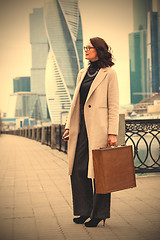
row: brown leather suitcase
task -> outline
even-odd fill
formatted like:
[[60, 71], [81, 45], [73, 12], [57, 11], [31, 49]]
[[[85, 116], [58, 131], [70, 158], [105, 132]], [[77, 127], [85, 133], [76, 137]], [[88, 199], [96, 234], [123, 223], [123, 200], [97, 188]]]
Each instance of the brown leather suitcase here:
[[111, 192], [122, 190], [124, 189], [136, 187], [135, 173], [132, 146], [120, 146], [118, 147], [111, 147], [100, 149], [98, 149], [92, 150], [93, 154], [93, 162], [95, 177], [96, 193], [99, 194], [105, 194]]

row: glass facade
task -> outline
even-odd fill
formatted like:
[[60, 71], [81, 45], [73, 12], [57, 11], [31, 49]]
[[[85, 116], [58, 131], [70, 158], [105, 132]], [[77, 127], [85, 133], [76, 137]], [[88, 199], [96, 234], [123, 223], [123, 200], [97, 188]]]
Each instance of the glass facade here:
[[79, 71], [83, 66], [83, 43], [82, 30], [81, 19], [78, 6], [78, 0], [53, 0], [50, 2], [45, 4], [44, 11], [44, 15], [46, 30], [47, 35], [49, 44], [49, 51], [47, 60], [46, 71], [46, 92], [49, 110], [52, 122], [55, 123], [64, 123], [66, 117], [68, 112], [69, 111], [75, 88], [77, 75]]
[[[41, 118], [38, 120], [46, 121], [49, 116], [48, 115], [48, 114], [45, 85], [45, 80], [46, 62], [48, 54], [48, 40], [46, 35], [44, 22], [43, 13], [43, 8], [33, 9], [33, 13], [30, 14], [30, 40], [32, 48], [32, 58], [31, 79], [31, 92], [34, 94], [38, 94], [39, 104], [41, 108], [40, 114], [37, 115]], [[35, 108], [37, 105], [33, 107]]]
[[154, 93], [159, 92], [159, 88], [160, 84], [159, 79], [159, 66], [158, 62], [160, 61], [160, 58], [158, 50], [158, 12], [153, 12], [151, 15], [151, 50], [152, 68], [152, 92]]
[[153, 0], [133, 0], [133, 5], [134, 27], [134, 32], [129, 34], [129, 43], [130, 65], [130, 82], [131, 100], [131, 104], [135, 104], [139, 102], [143, 99], [151, 96], [156, 92], [160, 92], [160, 75], [159, 70], [160, 54], [160, 36], [159, 29], [160, 31], [159, 18], [159, 12], [160, 4], [159, 4], [156, 12], [152, 12], [153, 6]]
[[41, 119], [42, 109], [41, 102], [38, 94], [34, 94], [29, 92], [18, 92], [11, 95], [10, 96], [9, 107], [7, 115], [7, 117], [16, 117], [14, 118], [21, 117], [27, 117], [32, 118], [35, 120]]
[[146, 30], [147, 28], [147, 17], [148, 11], [151, 11], [152, 9], [152, 0], [133, 0], [133, 11], [134, 31]]
[[13, 90], [14, 94], [16, 92], [24, 92], [28, 91], [27, 92], [31, 90], [30, 83], [30, 77], [16, 77], [18, 78], [14, 78], [13, 81]]
[[158, 7], [158, 48], [159, 62], [159, 93], [160, 91], [160, 1], [157, 1]]
[[146, 94], [147, 90], [147, 86], [146, 77], [147, 73], [146, 69], [147, 65], [146, 59], [147, 61], [146, 54], [147, 56], [146, 41], [146, 31], [138, 31], [140, 32], [136, 32], [129, 34], [129, 41], [130, 61], [130, 79], [131, 99], [131, 103], [134, 104], [139, 102], [144, 98], [148, 96]]

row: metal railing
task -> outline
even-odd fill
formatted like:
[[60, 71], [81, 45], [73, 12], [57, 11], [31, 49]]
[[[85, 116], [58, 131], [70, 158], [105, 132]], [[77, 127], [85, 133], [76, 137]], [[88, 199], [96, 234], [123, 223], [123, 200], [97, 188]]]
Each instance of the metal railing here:
[[46, 126], [48, 127], [44, 127], [46, 128], [45, 135], [45, 143], [46, 145], [51, 146], [51, 126]]
[[62, 151], [66, 153], [67, 153], [67, 142], [65, 142], [62, 140], [62, 136], [64, 132], [65, 127], [63, 126], [65, 125], [57, 125], [55, 128], [55, 139], [56, 137], [55, 141], [56, 149], [60, 150], [58, 151]]
[[160, 170], [160, 120], [158, 119], [152, 119], [150, 120], [126, 120], [126, 126], [125, 141], [126, 145], [131, 145], [133, 146], [134, 158], [135, 169], [136, 173], [153, 172], [159, 172]]
[[[153, 119], [149, 120], [125, 120], [125, 141], [126, 145], [132, 145], [133, 147], [134, 160], [135, 168], [135, 173], [139, 173], [160, 172], [160, 119]], [[52, 125], [55, 127], [47, 126], [29, 129], [17, 130], [12, 130], [5, 133], [23, 136], [34, 139], [40, 142], [58, 150], [67, 153], [67, 142], [62, 141], [62, 137], [64, 130], [64, 125]], [[54, 148], [52, 145], [52, 138], [54, 138]]]

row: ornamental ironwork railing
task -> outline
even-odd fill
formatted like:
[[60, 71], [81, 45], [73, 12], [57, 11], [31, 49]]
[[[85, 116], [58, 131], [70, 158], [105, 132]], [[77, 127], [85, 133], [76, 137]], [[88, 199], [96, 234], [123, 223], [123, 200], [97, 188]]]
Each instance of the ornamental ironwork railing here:
[[148, 120], [126, 120], [125, 123], [126, 127], [125, 140], [126, 145], [132, 145], [133, 147], [134, 157], [135, 171], [136, 173], [155, 172], [159, 172], [160, 170], [160, 120], [158, 119], [152, 119]]
[[[134, 160], [135, 170], [136, 173], [141, 173], [160, 172], [160, 119], [150, 119], [152, 120], [146, 119], [148, 120], [125, 120], [125, 141], [126, 145], [132, 145], [133, 147]], [[54, 125], [54, 129], [55, 130], [51, 131], [51, 126], [45, 126], [32, 129], [22, 129], [6, 131], [5, 134], [12, 134], [20, 136], [24, 136], [39, 141], [43, 144], [45, 144], [60, 151], [67, 153], [67, 142], [62, 141], [62, 136], [64, 132], [64, 125], [58, 125]], [[53, 147], [51, 139], [54, 140], [54, 145]], [[43, 129], [43, 134], [41, 133]]]

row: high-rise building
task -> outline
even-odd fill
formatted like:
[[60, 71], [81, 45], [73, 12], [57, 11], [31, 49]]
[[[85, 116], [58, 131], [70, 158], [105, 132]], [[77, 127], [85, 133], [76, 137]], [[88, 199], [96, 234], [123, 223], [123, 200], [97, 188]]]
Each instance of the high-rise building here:
[[51, 117], [52, 123], [64, 123], [67, 115], [70, 108], [72, 98], [74, 93], [78, 71], [83, 67], [83, 48], [82, 27], [80, 14], [78, 6], [78, 0], [52, 0], [45, 4], [44, 11], [45, 26], [49, 45], [49, 51], [47, 59], [46, 72], [46, 92], [49, 111]]
[[[158, 53], [160, 57], [160, 2], [160, 1], [156, 1], [158, 2], [157, 6], [158, 12]], [[160, 58], [159, 59], [159, 93], [160, 91]]]
[[30, 90], [30, 77], [17, 77], [13, 79], [13, 90], [14, 94], [16, 92], [29, 92]]
[[28, 118], [36, 120], [41, 119], [42, 113], [41, 105], [39, 97], [39, 95], [35, 93], [31, 93], [30, 90], [30, 77], [17, 77], [13, 79], [13, 94], [10, 95], [9, 104], [8, 106], [7, 117], [16, 118], [22, 117], [20, 118], [28, 117]]
[[134, 32], [129, 34], [129, 41], [130, 63], [130, 81], [131, 99], [131, 103], [135, 104], [139, 102], [144, 98], [152, 96], [152, 94], [159, 91], [160, 82], [159, 79], [159, 63], [160, 59], [159, 50], [160, 46], [159, 45], [160, 35], [158, 27], [158, 20], [159, 22], [158, 13], [158, 9], [153, 11], [153, 4], [155, 4], [154, 0], [133, 0], [133, 5], [134, 27]]
[[39, 106], [39, 110], [41, 107], [41, 114], [39, 115], [41, 119], [38, 120], [46, 121], [49, 116], [48, 115], [48, 114], [45, 85], [45, 76], [46, 64], [48, 53], [48, 47], [49, 47], [45, 29], [43, 8], [38, 8], [33, 10], [33, 13], [30, 14], [30, 39], [32, 50], [32, 58], [31, 79], [31, 93], [36, 94], [38, 94], [38, 101], [35, 106]]
[[130, 78], [131, 98], [131, 104], [140, 102], [143, 98], [147, 96], [146, 91], [147, 93], [147, 81], [146, 83], [147, 75], [146, 69], [147, 67], [147, 61], [146, 36], [146, 30], [143, 30], [129, 34], [130, 57]]
[[41, 109], [40, 100], [38, 95], [30, 92], [16, 92], [12, 94], [11, 94], [8, 108], [7, 117], [13, 117], [15, 118], [20, 117], [24, 118], [25, 117], [31, 118], [35, 120], [41, 119], [41, 115], [42, 115]]
[[150, 15], [150, 20], [151, 26], [150, 24], [151, 38], [151, 54], [152, 72], [152, 92], [155, 93], [159, 92], [159, 88], [160, 84], [159, 79], [159, 64], [160, 58], [158, 50], [158, 12], [152, 12]]
[[[158, 1], [158, 55], [160, 56], [160, 1]], [[159, 59], [159, 93], [160, 91], [160, 58]]]

